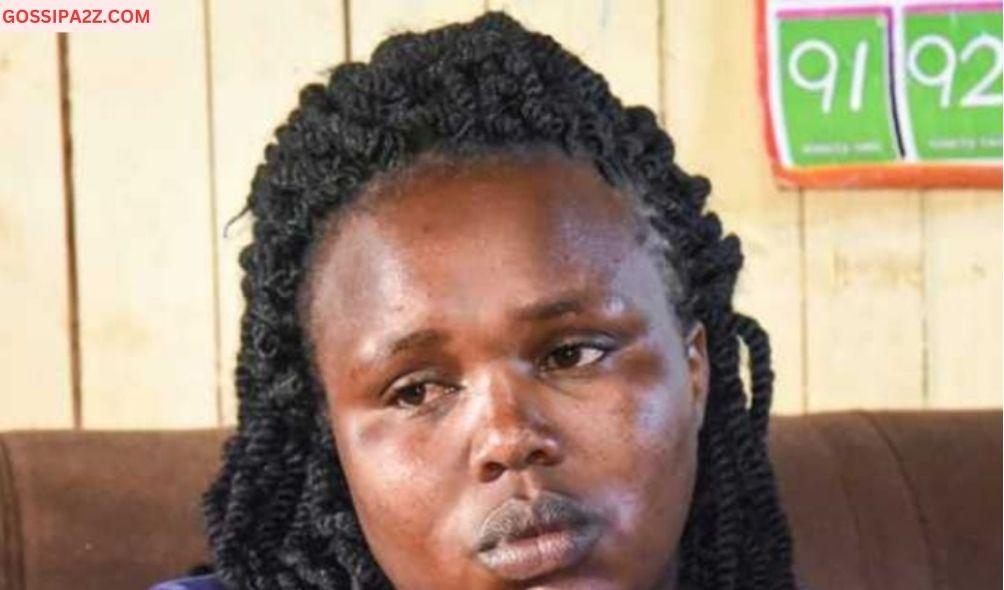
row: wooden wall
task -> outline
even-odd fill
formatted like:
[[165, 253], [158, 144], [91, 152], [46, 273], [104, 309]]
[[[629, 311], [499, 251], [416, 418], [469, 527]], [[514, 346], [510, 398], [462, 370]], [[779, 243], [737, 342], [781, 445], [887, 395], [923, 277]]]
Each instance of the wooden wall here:
[[529, 26], [550, 33], [607, 76], [615, 92], [628, 102], [654, 108], [678, 144], [678, 158], [687, 169], [709, 175], [715, 186], [711, 205], [743, 240], [748, 263], [738, 288], [737, 307], [760, 318], [772, 335], [777, 382], [776, 411], [790, 413], [847, 408], [946, 408], [1002, 405], [1002, 218], [1001, 191], [780, 191], [774, 185], [765, 156], [755, 85], [753, 2], [669, 0], [367, 0], [306, 0], [279, 7], [268, 0], [179, 0], [157, 14], [155, 25], [141, 32], [72, 34], [20, 33], [0, 36], [0, 266], [0, 428], [182, 428], [234, 423], [235, 407], [232, 381], [240, 306], [236, 254], [250, 235], [246, 218], [222, 229], [243, 204], [253, 171], [273, 130], [295, 103], [297, 89], [343, 59], [366, 59], [378, 40], [391, 32], [471, 18], [487, 8], [507, 10]]

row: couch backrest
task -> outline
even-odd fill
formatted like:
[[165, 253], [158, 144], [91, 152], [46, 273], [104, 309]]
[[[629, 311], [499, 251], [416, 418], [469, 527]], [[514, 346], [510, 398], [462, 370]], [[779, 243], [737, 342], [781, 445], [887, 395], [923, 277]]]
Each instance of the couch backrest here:
[[200, 531], [199, 497], [218, 465], [224, 431], [136, 432], [44, 431], [3, 433], [0, 437], [0, 561], [0, 590], [54, 590], [58, 589], [145, 590], [155, 581], [183, 571], [206, 558], [207, 544]]
[[[999, 410], [959, 412], [850, 412], [774, 418], [771, 427], [771, 455], [795, 540], [796, 569], [807, 586], [820, 590], [927, 590], [1001, 588], [1002, 415]], [[0, 433], [0, 590], [139, 589], [181, 573], [206, 558], [206, 542], [200, 530], [199, 497], [218, 466], [224, 430], [143, 432], [36, 431]]]
[[771, 427], [771, 453], [782, 497], [794, 535], [797, 569], [810, 587], [821, 589], [913, 590], [996, 589], [1001, 588], [1002, 514], [1002, 422], [1001, 411], [920, 411], [916, 412], [861, 412], [822, 414], [775, 419]]

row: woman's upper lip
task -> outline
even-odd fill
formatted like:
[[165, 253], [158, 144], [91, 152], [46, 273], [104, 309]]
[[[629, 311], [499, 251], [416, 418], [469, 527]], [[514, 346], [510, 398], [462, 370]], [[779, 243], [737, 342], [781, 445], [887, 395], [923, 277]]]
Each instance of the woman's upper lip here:
[[484, 520], [478, 536], [477, 551], [481, 552], [489, 550], [502, 542], [509, 542], [541, 535], [545, 533], [598, 524], [599, 519], [590, 511], [576, 501], [564, 495], [544, 491], [531, 500], [519, 498], [509, 498], [492, 510]]
[[483, 539], [478, 548], [479, 552], [489, 550], [503, 542], [512, 542], [530, 538], [548, 533], [557, 532], [578, 526], [583, 523], [563, 522], [546, 522], [536, 519], [532, 519], [524, 524], [511, 527], [510, 531], [497, 535], [492, 535], [487, 538]]

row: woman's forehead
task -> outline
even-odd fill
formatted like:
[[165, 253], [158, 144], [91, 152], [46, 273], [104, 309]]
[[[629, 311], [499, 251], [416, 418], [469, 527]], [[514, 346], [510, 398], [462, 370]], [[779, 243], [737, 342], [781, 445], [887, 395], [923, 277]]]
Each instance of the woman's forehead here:
[[627, 199], [601, 177], [591, 162], [571, 158], [553, 151], [538, 150], [525, 154], [495, 154], [474, 158], [421, 160], [404, 171], [392, 173], [370, 184], [352, 210], [385, 223], [395, 215], [395, 229], [403, 232], [411, 230], [424, 232], [462, 220], [468, 224], [491, 220], [501, 215], [522, 221], [544, 219], [551, 215], [561, 215], [577, 209], [591, 208], [589, 213], [620, 221], [626, 212]]
[[[632, 231], [630, 212], [625, 200], [589, 166], [569, 160], [550, 159], [531, 164], [497, 165], [489, 169], [471, 169], [459, 174], [410, 175], [408, 184], [394, 189], [393, 194], [370, 196], [371, 202], [339, 225], [339, 235], [328, 243], [329, 250], [315, 269], [314, 320], [344, 322], [348, 319], [361, 320], [372, 313], [420, 313], [443, 306], [502, 309], [542, 299], [555, 292], [577, 290], [608, 291], [629, 266], [625, 261], [638, 250]], [[661, 284], [645, 286], [661, 294]]]
[[[515, 262], [503, 258], [532, 255], [539, 259], [562, 247], [610, 253], [623, 236], [625, 220], [631, 218], [626, 199], [603, 180], [590, 164], [547, 155], [535, 161], [495, 160], [469, 163], [459, 167], [424, 167], [421, 172], [402, 175], [398, 181], [377, 183], [377, 190], [365, 190], [358, 203], [351, 205], [325, 242], [315, 270], [320, 276], [331, 270], [349, 269], [375, 272], [390, 263], [389, 258], [410, 267], [437, 267], [438, 257], [477, 252], [481, 268]], [[364, 267], [363, 260], [380, 263]], [[328, 263], [331, 258], [339, 260], [337, 264]]]

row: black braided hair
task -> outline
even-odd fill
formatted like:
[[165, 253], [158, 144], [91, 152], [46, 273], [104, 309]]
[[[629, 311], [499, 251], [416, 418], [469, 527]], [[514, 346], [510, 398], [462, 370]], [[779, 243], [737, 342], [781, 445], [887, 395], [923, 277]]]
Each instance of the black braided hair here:
[[[239, 405], [237, 431], [225, 444], [223, 468], [203, 499], [216, 573], [228, 587], [243, 590], [392, 588], [367, 547], [355, 514], [327, 420], [326, 398], [312, 365], [311, 350], [296, 307], [308, 277], [310, 253], [327, 220], [350, 205], [366, 183], [389, 171], [405, 169], [422, 155], [434, 152], [463, 155], [545, 146], [591, 161], [612, 185], [630, 184], [656, 234], [670, 246], [665, 254], [679, 285], [672, 304], [685, 323], [698, 319], [706, 326], [711, 374], [705, 418], [698, 440], [698, 465], [694, 496], [680, 545], [679, 577], [682, 588], [709, 590], [794, 589], [789, 532], [765, 447], [773, 379], [767, 335], [754, 320], [732, 310], [732, 296], [743, 258], [738, 237], [724, 234], [717, 215], [703, 210], [711, 187], [704, 177], [688, 175], [674, 164], [674, 146], [647, 107], [623, 107], [602, 78], [547, 35], [532, 33], [503, 13], [488, 13], [469, 23], [393, 36], [378, 46], [369, 64], [346, 63], [334, 69], [326, 85], [308, 85], [256, 171], [245, 211], [253, 213], [253, 240], [240, 254], [245, 302], [236, 377]], [[748, 401], [739, 372], [741, 342], [749, 350], [751, 391]]]

